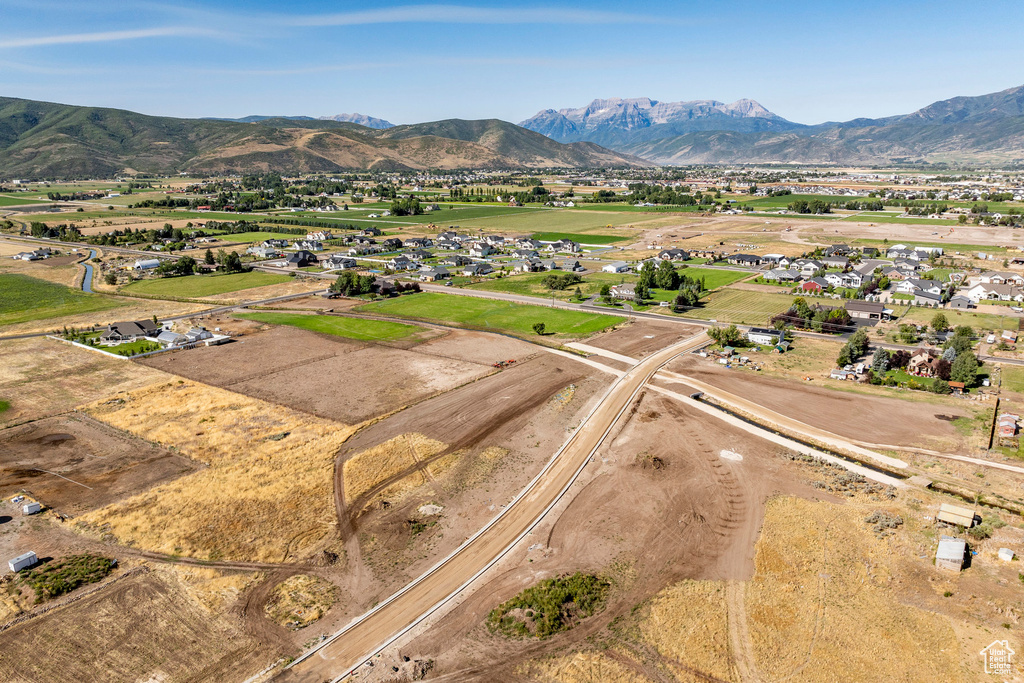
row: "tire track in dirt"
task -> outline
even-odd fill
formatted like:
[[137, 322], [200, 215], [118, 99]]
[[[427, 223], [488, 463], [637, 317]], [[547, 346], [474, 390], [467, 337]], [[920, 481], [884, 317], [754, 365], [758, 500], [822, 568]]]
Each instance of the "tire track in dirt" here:
[[727, 617], [729, 640], [729, 649], [739, 677], [741, 682], [760, 683], [761, 679], [757, 669], [748, 629], [748, 622], [745, 606], [744, 585], [734, 580], [728, 580], [726, 584], [726, 593]]
[[236, 603], [235, 609], [245, 631], [263, 647], [275, 647], [280, 651], [289, 652], [293, 647], [287, 629], [274, 622], [264, 614], [264, 608], [274, 589], [283, 581], [302, 572], [305, 568], [297, 567], [289, 567], [268, 573], [263, 580], [247, 591], [244, 597]]
[[815, 611], [814, 629], [808, 647], [807, 655], [803, 663], [799, 665], [789, 674], [778, 679], [776, 683], [789, 680], [800, 674], [811, 662], [816, 645], [825, 625], [827, 581], [828, 577], [827, 571], [828, 561], [828, 530], [836, 518], [835, 514], [831, 519], [824, 523], [823, 529], [822, 554], [822, 561], [821, 570], [818, 574], [818, 604]]

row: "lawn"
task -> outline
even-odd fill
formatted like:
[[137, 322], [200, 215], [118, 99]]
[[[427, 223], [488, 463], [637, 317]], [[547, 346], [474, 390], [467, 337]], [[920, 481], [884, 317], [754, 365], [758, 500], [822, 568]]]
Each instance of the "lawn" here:
[[956, 226], [958, 227], [956, 221], [945, 219], [930, 219], [926, 217], [917, 216], [895, 215], [885, 215], [881, 216], [875, 215], [866, 216], [862, 215], [853, 215], [842, 218], [842, 221], [874, 223], [894, 223], [913, 224], [936, 225], [941, 227]]
[[621, 317], [498, 301], [466, 296], [431, 293], [423, 293], [368, 304], [358, 308], [362, 311], [409, 318], [431, 320], [462, 325], [469, 327], [509, 332], [525, 336], [536, 337], [533, 327], [535, 323], [545, 323], [546, 333], [566, 337], [582, 337], [604, 329], [621, 321]]
[[[976, 331], [985, 330], [1000, 330], [1009, 329], [1016, 330], [1018, 326], [1018, 318], [1010, 316], [1001, 316], [993, 314], [941, 309], [951, 326], [967, 325], [973, 327]], [[911, 307], [898, 322], [905, 323], [929, 324], [939, 310], [921, 307]]]
[[[544, 279], [552, 273], [538, 273], [511, 275], [498, 279], [492, 279], [470, 285], [467, 288], [531, 296], [566, 300], [573, 296], [578, 286], [584, 296], [598, 295], [602, 286], [636, 282], [638, 278], [636, 274], [617, 274], [601, 272], [585, 274], [583, 282], [563, 290], [551, 290], [543, 284]], [[749, 277], [751, 273], [714, 269], [688, 268], [679, 272], [691, 278], [705, 278], [705, 286], [710, 290], [729, 284], [743, 278]], [[675, 293], [656, 289], [652, 293], [652, 298], [658, 301], [674, 299]]]
[[10, 409], [10, 402], [9, 402], [5, 400], [0, 400], [0, 414], [4, 413], [5, 412]]
[[33, 204], [47, 203], [47, 200], [29, 199], [27, 196], [23, 197], [7, 195], [0, 195], [0, 207]]
[[794, 299], [792, 295], [725, 289], [709, 294], [704, 300], [704, 305], [685, 311], [683, 316], [714, 320], [726, 323], [735, 323], [759, 325], [765, 325], [770, 317], [788, 310]]
[[1005, 364], [1001, 366], [1001, 376], [1002, 388], [1019, 393], [1024, 393], [1024, 367]]
[[[571, 210], [548, 210], [544, 211], [531, 211], [510, 215], [504, 215], [460, 221], [460, 230], [471, 231], [479, 229], [502, 232], [507, 234], [552, 233], [564, 234], [577, 241], [586, 241], [586, 233], [591, 230], [603, 235], [602, 230], [607, 228], [629, 226], [637, 217], [626, 213], [579, 212]], [[624, 239], [633, 233], [624, 233]]]
[[102, 347], [106, 352], [129, 357], [162, 349], [161, 344], [142, 339], [131, 342], [122, 343], [109, 347]]
[[[223, 233], [217, 235], [218, 239], [231, 243], [250, 243], [261, 242], [272, 239], [288, 240], [290, 242], [295, 240], [304, 239], [305, 235], [292, 234], [263, 231], [251, 232], [227, 234]], [[308, 228], [312, 230], [315, 228]]]
[[199, 298], [238, 291], [262, 286], [282, 283], [290, 280], [291, 276], [251, 271], [253, 272], [218, 275], [200, 275], [142, 280], [127, 285], [121, 288], [125, 293], [145, 296], [175, 298]]
[[269, 324], [292, 326], [311, 331], [362, 341], [392, 341], [407, 337], [418, 332], [421, 328], [411, 325], [394, 322], [334, 316], [279, 313], [254, 312], [236, 315], [236, 317]]
[[708, 268], [699, 268], [689, 267], [680, 271], [680, 275], [684, 275], [690, 278], [704, 278], [706, 290], [713, 290], [723, 286], [728, 285], [751, 276], [751, 272], [744, 272], [720, 269]]
[[0, 325], [5, 325], [112, 309], [123, 305], [122, 303], [98, 294], [89, 294], [58, 284], [19, 274], [0, 274]]
[[632, 236], [626, 235], [617, 235], [584, 234], [572, 233], [550, 232], [539, 232], [532, 235], [533, 239], [544, 241], [554, 241], [567, 239], [587, 244], [592, 244], [605, 245], [632, 239]]

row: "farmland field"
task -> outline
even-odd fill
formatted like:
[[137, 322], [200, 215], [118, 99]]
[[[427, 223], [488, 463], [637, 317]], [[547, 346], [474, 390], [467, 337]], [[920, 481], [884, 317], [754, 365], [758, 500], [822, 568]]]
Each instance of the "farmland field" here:
[[199, 298], [286, 282], [290, 280], [291, 276], [251, 271], [253, 272], [219, 275], [197, 275], [136, 281], [121, 288], [126, 293], [147, 296], [181, 298]]
[[298, 314], [253, 312], [239, 315], [237, 317], [264, 323], [297, 327], [303, 329], [361, 341], [389, 341], [405, 338], [421, 330], [416, 326], [386, 321], [341, 317]]
[[620, 322], [622, 318], [608, 315], [585, 313], [464, 296], [430, 293], [424, 293], [369, 304], [359, 307], [360, 311], [417, 319], [435, 320], [480, 328], [509, 331], [516, 334], [537, 337], [532, 328], [535, 323], [544, 323], [548, 334], [553, 334], [559, 337], [579, 337], [588, 335]]
[[[584, 296], [597, 295], [604, 284], [610, 285], [637, 282], [636, 274], [617, 274], [601, 272], [583, 274], [583, 281], [564, 290], [551, 290], [542, 283], [551, 273], [536, 273], [507, 276], [503, 278], [487, 280], [467, 286], [468, 289], [474, 289], [548, 298], [554, 297], [561, 300], [566, 300], [573, 296], [577, 287]], [[710, 290], [729, 284], [743, 278], [748, 277], [751, 273], [714, 269], [688, 268], [679, 272], [691, 278], [705, 278], [705, 286]], [[655, 291], [666, 294], [666, 297], [654, 297], [660, 300], [667, 300], [672, 297], [662, 290]]]
[[34, 204], [47, 203], [46, 200], [30, 199], [27, 197], [22, 197], [7, 195], [0, 195], [0, 207], [7, 206], [12, 206], [30, 204]]
[[304, 235], [293, 234], [265, 231], [253, 232], [226, 234], [221, 234], [217, 235], [218, 239], [232, 243], [250, 243], [261, 242], [272, 239], [279, 239], [291, 241], [298, 239], [303, 239]]
[[554, 241], [566, 239], [592, 244], [609, 244], [627, 240], [633, 237], [630, 235], [614, 235], [588, 234], [554, 232], [539, 232], [532, 235], [534, 239], [542, 241]]
[[728, 285], [748, 277], [752, 274], [751, 273], [713, 268], [698, 268], [690, 267], [680, 271], [680, 274], [692, 278], [703, 278], [705, 282], [705, 288], [708, 290], [713, 290], [723, 286]]
[[726, 289], [711, 294], [706, 298], [704, 306], [686, 311], [685, 316], [717, 320], [725, 323], [766, 324], [769, 318], [788, 309], [793, 302], [794, 296], [787, 295]]
[[122, 306], [120, 302], [95, 294], [89, 294], [60, 285], [28, 276], [16, 274], [0, 274], [0, 325], [5, 325], [58, 317], [66, 315], [102, 311]]
[[[976, 331], [985, 330], [1002, 330], [1007, 329], [1016, 330], [1018, 326], [1018, 318], [1011, 316], [1002, 316], [993, 314], [943, 309], [942, 311], [951, 326], [967, 325], [973, 327]], [[921, 307], [910, 307], [906, 314], [901, 318], [900, 322], [912, 322], [920, 324], [929, 324], [938, 310]]]
[[[537, 232], [546, 232], [563, 233], [569, 235], [578, 235], [592, 231], [603, 234], [608, 227], [622, 227], [631, 225], [638, 217], [625, 213], [576, 212], [571, 210], [551, 210], [542, 212], [533, 211], [520, 214], [474, 219], [460, 222], [460, 229], [470, 230], [483, 229], [489, 231], [502, 231], [514, 234], [525, 234]], [[633, 233], [624, 233], [626, 237]]]

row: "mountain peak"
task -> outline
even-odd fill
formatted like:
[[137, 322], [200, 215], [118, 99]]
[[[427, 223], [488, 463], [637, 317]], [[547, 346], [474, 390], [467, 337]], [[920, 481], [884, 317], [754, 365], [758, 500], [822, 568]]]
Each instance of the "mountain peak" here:
[[563, 142], [590, 141], [600, 144], [615, 144], [625, 137], [644, 138], [653, 135], [677, 135], [695, 131], [718, 130], [742, 132], [765, 130], [783, 130], [800, 127], [774, 114], [753, 99], [741, 99], [729, 104], [715, 100], [699, 100], [680, 102], [664, 102], [647, 97], [625, 98], [597, 98], [584, 107], [543, 110], [533, 117], [524, 121], [520, 125]]
[[378, 118], [357, 113], [348, 114], [343, 113], [331, 116], [322, 116], [318, 118], [321, 120], [329, 120], [343, 122], [349, 122], [375, 129], [387, 129], [396, 126], [388, 121]]

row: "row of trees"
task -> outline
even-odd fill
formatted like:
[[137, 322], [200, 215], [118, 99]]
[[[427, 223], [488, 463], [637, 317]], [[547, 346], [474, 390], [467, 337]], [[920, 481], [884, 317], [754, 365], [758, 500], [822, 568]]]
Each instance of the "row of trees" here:
[[771, 325], [777, 329], [782, 329], [787, 326], [791, 326], [823, 333], [842, 333], [847, 331], [851, 328], [852, 320], [848, 312], [843, 308], [835, 308], [827, 307], [817, 304], [809, 305], [803, 297], [797, 297], [790, 308], [785, 312], [772, 317], [770, 321]]

